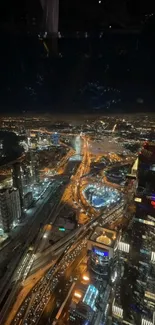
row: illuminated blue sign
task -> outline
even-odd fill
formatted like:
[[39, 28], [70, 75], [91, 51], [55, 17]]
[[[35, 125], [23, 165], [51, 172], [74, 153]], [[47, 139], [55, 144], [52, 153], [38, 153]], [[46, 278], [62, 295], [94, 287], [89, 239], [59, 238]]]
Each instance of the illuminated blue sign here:
[[101, 256], [106, 256], [104, 257], [109, 256], [109, 252], [107, 251], [103, 251], [96, 248], [93, 248], [93, 252], [98, 255]]

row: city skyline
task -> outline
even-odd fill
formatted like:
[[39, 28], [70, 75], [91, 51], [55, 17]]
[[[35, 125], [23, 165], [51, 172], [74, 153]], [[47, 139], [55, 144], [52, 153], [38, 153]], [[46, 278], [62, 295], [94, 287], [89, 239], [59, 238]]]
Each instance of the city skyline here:
[[70, 0], [18, 0], [6, 2], [2, 0], [0, 4], [1, 55], [0, 100], [0, 325], [155, 325], [155, 112], [155, 94], [154, 90], [155, 78], [155, 44], [155, 3], [149, 1], [117, 0], [84, 0], [83, 2]]
[[[45, 324], [45, 323], [82, 325], [86, 322], [97, 325], [103, 322], [107, 325], [121, 324], [127, 322], [133, 325], [154, 325], [154, 225], [154, 196], [155, 134], [154, 130], [155, 116], [131, 115], [108, 115], [75, 119], [69, 118], [64, 121], [58, 119], [52, 121], [51, 115], [7, 117], [1, 117], [0, 186], [0, 238], [1, 256], [0, 263], [2, 271], [0, 276], [1, 290], [1, 300], [0, 323], [8, 325], [26, 323]], [[17, 152], [13, 160], [10, 155], [13, 142], [7, 142], [11, 133], [16, 133], [14, 147], [22, 146], [22, 153]], [[148, 276], [144, 284], [144, 276], [147, 272]]]

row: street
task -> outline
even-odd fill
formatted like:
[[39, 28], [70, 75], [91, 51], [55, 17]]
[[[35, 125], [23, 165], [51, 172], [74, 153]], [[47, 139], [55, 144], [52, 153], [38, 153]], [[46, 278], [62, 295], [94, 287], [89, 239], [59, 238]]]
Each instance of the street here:
[[[89, 174], [91, 161], [89, 149], [89, 138], [82, 135], [81, 146], [81, 154], [76, 162], [69, 152], [60, 167], [64, 175], [65, 182], [63, 185], [63, 174], [61, 174], [61, 180], [54, 181], [53, 190], [51, 189], [44, 198], [42, 205], [39, 202], [32, 221], [29, 221], [29, 230], [25, 227], [24, 233], [19, 232], [18, 236], [9, 244], [13, 246], [15, 240], [16, 244], [18, 239], [19, 246], [17, 248], [21, 253], [16, 268], [13, 273], [13, 289], [3, 308], [3, 313], [2, 320], [6, 319], [5, 325], [38, 324], [43, 325], [50, 317], [50, 321], [54, 320], [59, 306], [63, 302], [64, 296], [60, 293], [66, 293], [65, 286], [69, 289], [68, 282], [71, 274], [73, 278], [74, 271], [82, 258], [87, 254], [85, 249], [88, 237], [97, 224], [104, 226], [107, 224], [117, 224], [122, 217], [124, 203], [121, 193], [119, 202], [113, 202], [110, 207], [108, 206], [100, 211], [92, 207], [91, 203], [87, 202], [83, 195], [83, 191], [86, 181], [83, 176]], [[49, 236], [56, 231], [56, 223], [63, 213], [66, 206], [76, 210], [76, 217], [78, 222], [79, 212], [84, 216], [79, 225], [77, 222], [77, 227], [61, 237], [51, 245], [49, 245]], [[33, 276], [34, 280], [37, 273], [39, 274], [37, 283], [32, 284], [22, 304], [18, 303], [18, 308], [15, 314], [12, 310], [6, 320], [7, 310], [13, 308], [13, 299], [20, 296], [21, 285], [26, 281]], [[45, 269], [48, 264], [50, 268], [42, 274], [38, 272]], [[107, 181], [104, 176], [104, 180], [108, 187]], [[21, 245], [24, 244], [23, 248], [21, 252]], [[66, 183], [66, 176], [69, 178]], [[41, 230], [39, 224], [42, 223]]]

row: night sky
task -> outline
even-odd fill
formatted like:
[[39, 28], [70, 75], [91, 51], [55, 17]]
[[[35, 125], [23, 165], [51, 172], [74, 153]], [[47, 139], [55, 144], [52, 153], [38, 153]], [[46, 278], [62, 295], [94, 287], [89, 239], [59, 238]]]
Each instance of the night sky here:
[[[0, 102], [1, 112], [44, 111], [57, 112], [104, 112], [153, 111], [154, 107], [155, 68], [154, 55], [155, 20], [154, 16], [155, 4], [150, 1], [127, 1], [121, 0], [117, 1], [109, 0], [102, 1], [101, 5], [96, 1], [83, 1], [83, 7], [79, 2], [68, 0], [60, 0], [59, 31], [66, 36], [58, 41], [58, 47], [57, 56], [53, 57], [51, 40], [45, 40], [50, 52], [48, 57], [42, 42], [38, 39], [37, 35], [41, 31], [43, 14], [40, 3], [36, 0], [32, 1], [28, 0], [22, 1], [15, 0], [14, 2], [10, 1], [10, 8], [9, 2], [1, 1], [1, 54], [0, 67], [1, 71], [0, 82], [1, 91], [0, 96]], [[134, 28], [140, 30], [139, 34], [129, 32]], [[81, 38], [77, 39], [77, 30], [83, 33]], [[85, 39], [85, 31], [91, 36]], [[107, 29], [112, 26], [112, 33]], [[123, 29], [126, 33], [117, 31]], [[104, 36], [100, 36], [104, 30]]]

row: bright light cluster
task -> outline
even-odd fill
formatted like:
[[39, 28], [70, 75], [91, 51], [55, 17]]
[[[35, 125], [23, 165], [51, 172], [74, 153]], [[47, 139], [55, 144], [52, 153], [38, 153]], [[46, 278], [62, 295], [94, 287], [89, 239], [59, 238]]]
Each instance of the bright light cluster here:
[[108, 207], [112, 204], [117, 203], [120, 199], [121, 197], [118, 191], [109, 187], [105, 186], [100, 186], [97, 184], [90, 184], [84, 189], [83, 193], [85, 197], [85, 198], [93, 207], [98, 209], [106, 207]]

